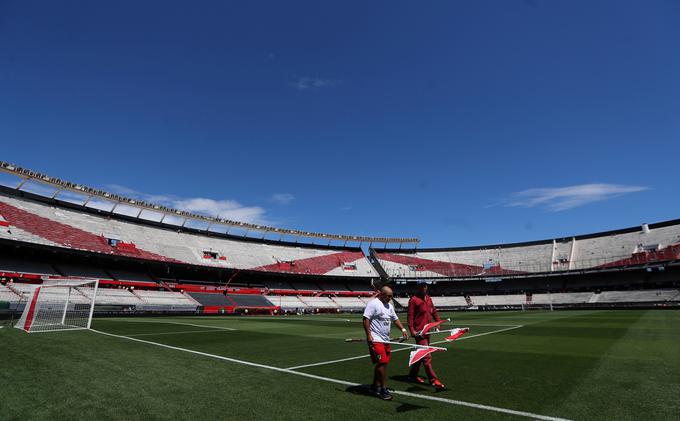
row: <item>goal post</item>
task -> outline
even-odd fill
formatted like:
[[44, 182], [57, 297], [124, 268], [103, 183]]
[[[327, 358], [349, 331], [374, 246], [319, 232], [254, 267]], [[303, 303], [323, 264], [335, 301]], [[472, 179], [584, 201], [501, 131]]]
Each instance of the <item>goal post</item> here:
[[38, 286], [28, 295], [23, 312], [15, 327], [23, 330], [29, 333], [66, 330], [90, 329], [98, 285], [98, 279], [65, 279], [46, 282]]

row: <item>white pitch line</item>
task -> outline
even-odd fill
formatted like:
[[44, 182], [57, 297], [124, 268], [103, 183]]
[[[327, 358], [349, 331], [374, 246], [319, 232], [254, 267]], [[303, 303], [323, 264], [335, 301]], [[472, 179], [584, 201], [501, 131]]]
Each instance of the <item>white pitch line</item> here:
[[150, 333], [128, 334], [128, 336], [146, 336], [167, 335], [181, 334], [194, 333], [222, 333], [226, 331], [224, 330], [191, 330], [189, 331], [178, 331], [172, 332]]
[[[289, 367], [286, 369], [291, 370], [295, 370], [303, 368], [311, 367], [330, 364], [358, 359], [365, 358], [369, 356], [369, 354], [365, 354], [367, 355], [363, 355], [334, 360], [315, 363], [297, 366]], [[395, 352], [397, 351], [392, 351]]]
[[237, 329], [225, 327], [215, 326], [204, 325], [188, 323], [180, 322], [166, 322], [171, 324], [182, 325], [198, 327], [215, 329], [232, 331], [236, 331]]
[[[503, 332], [520, 328], [524, 327], [524, 325], [517, 325], [503, 329], [473, 335], [461, 337], [455, 340], [458, 341], [483, 336], [491, 334]], [[442, 340], [444, 341], [439, 341], [431, 343], [431, 344], [435, 344], [447, 342], [446, 340]]]
[[[299, 376], [349, 386], [360, 386], [360, 384], [296, 371], [289, 369], [271, 366], [251, 362], [193, 350], [140, 339], [126, 336], [113, 334], [96, 330], [92, 330], [93, 332], [108, 336], [115, 337], [175, 350], [240, 364]], [[462, 401], [401, 391], [394, 390], [393, 394], [461, 406], [530, 418], [548, 421], [570, 421], [570, 420], [562, 418], [548, 416], [521, 411]]]
[[225, 327], [213, 326], [196, 324], [180, 322], [164, 321], [155, 321], [133, 320], [106, 320], [109, 321], [119, 322], [138, 323], [145, 323], [168, 324], [182, 325], [205, 328], [214, 329], [233, 331], [236, 331], [237, 329]]
[[[370, 354], [363, 355], [335, 360], [327, 361], [316, 363], [302, 365], [298, 366], [288, 367], [287, 369], [291, 370], [295, 370], [303, 368], [318, 366], [359, 359], [369, 357]], [[456, 339], [458, 341], [491, 334], [498, 333], [523, 327], [523, 325], [515, 325], [509, 328], [492, 331], [463, 337]], [[434, 345], [448, 342], [450, 341], [443, 340], [441, 341], [432, 342], [431, 345]], [[412, 348], [400, 348], [391, 352], [393, 353], [403, 351]]]

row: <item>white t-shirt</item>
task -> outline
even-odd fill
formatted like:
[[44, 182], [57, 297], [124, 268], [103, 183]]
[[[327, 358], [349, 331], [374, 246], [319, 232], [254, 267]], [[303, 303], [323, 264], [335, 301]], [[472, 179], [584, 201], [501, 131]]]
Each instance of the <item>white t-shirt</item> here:
[[368, 303], [365, 309], [363, 316], [370, 320], [370, 328], [372, 336], [374, 342], [380, 342], [382, 343], [390, 341], [390, 330], [392, 322], [398, 319], [393, 306], [391, 303], [385, 304], [377, 298], [375, 298]]

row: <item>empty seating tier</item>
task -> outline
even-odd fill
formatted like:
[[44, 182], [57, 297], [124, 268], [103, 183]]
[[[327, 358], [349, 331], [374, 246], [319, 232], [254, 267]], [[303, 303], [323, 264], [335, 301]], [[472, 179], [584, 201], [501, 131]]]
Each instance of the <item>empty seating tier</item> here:
[[[148, 260], [231, 269], [314, 275], [326, 275], [357, 278], [370, 278], [379, 276], [360, 248], [328, 247], [305, 244], [293, 245], [268, 241], [244, 240], [215, 233], [209, 236], [188, 232], [178, 229], [160, 228], [143, 222], [134, 223], [113, 217], [106, 218], [84, 209], [79, 211], [50, 205], [46, 203], [0, 192], [0, 214], [6, 219], [10, 229], [1, 231], [0, 238], [7, 240], [12, 240], [103, 254]], [[33, 273], [45, 273], [45, 269], [29, 268]], [[119, 278], [131, 278], [120, 274]]]

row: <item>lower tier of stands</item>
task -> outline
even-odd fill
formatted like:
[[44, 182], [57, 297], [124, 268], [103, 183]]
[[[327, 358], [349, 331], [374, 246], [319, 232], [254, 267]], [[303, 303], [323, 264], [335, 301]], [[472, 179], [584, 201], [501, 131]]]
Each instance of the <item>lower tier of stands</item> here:
[[[502, 306], [543, 305], [595, 304], [600, 303], [605, 304], [628, 303], [675, 303], [680, 302], [680, 290], [674, 289], [661, 289], [657, 290], [623, 291], [583, 292], [527, 294], [465, 296], [432, 297], [433, 303], [436, 307], [451, 307], [466, 308], [478, 306]], [[394, 298], [403, 308], [408, 306], [408, 298]]]
[[[98, 288], [96, 302], [97, 306], [131, 306], [138, 310], [167, 308], [172, 309], [188, 309], [195, 310], [202, 307], [239, 308], [279, 308], [284, 311], [307, 310], [337, 310], [346, 311], [363, 309], [372, 297], [335, 297], [280, 295], [236, 294], [211, 293], [163, 291], [119, 288]], [[667, 303], [680, 302], [680, 289], [660, 289], [656, 290], [553, 293], [500, 295], [431, 297], [436, 307], [451, 308], [468, 308], [478, 306], [504, 306], [564, 304], [641, 303]], [[21, 283], [13, 283], [6, 285], [0, 285], [0, 301], [14, 303], [26, 302], [28, 296], [38, 285]], [[400, 297], [394, 300], [404, 308], [408, 306], [408, 298]], [[87, 291], [82, 291], [83, 297], [75, 295], [72, 300], [87, 302], [86, 297]]]
[[[179, 292], [167, 291], [151, 291], [109, 288], [98, 288], [95, 302], [96, 306], [102, 308], [117, 307], [140, 311], [195, 311], [199, 308], [200, 304], [190, 296]], [[34, 284], [13, 283], [6, 285], [0, 285], [0, 301], [5, 301], [15, 306], [25, 304], [31, 292], [40, 285]], [[86, 289], [80, 290], [76, 288], [79, 294], [70, 295], [70, 300], [76, 303], [90, 303], [90, 290]], [[49, 295], [49, 289], [43, 289], [43, 296]]]
[[275, 307], [275, 304], [272, 304], [264, 295], [246, 294], [227, 294], [227, 295], [220, 293], [197, 293], [193, 292], [188, 294], [190, 295], [203, 306], [208, 307]]

